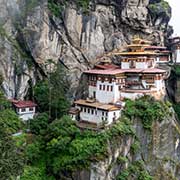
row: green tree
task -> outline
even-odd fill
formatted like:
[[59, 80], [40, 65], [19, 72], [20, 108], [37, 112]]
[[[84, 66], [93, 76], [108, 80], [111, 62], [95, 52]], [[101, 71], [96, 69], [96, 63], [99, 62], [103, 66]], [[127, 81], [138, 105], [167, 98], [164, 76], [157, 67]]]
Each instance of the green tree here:
[[0, 179], [3, 180], [14, 178], [21, 174], [24, 164], [24, 156], [22, 150], [17, 147], [15, 142], [13, 139], [12, 133], [15, 133], [21, 126], [21, 122], [17, 116], [12, 110], [6, 109], [7, 110], [0, 111]]
[[32, 133], [37, 135], [41, 135], [45, 134], [46, 131], [48, 126], [48, 114], [46, 113], [41, 113], [37, 115], [38, 116], [28, 122], [30, 123], [30, 128]]
[[0, 110], [1, 110], [5, 109], [10, 108], [10, 103], [5, 97], [2, 91], [0, 89]]
[[62, 65], [57, 65], [57, 68], [55, 72], [49, 74], [47, 79], [38, 83], [37, 84], [34, 88], [34, 95], [37, 102], [38, 103], [40, 112], [48, 112], [50, 117], [53, 119], [59, 118], [66, 114], [69, 108], [70, 104], [66, 96], [66, 94], [69, 88], [69, 85], [66, 74]]
[[18, 116], [17, 116], [15, 112], [9, 109], [4, 110], [0, 111], [0, 125], [3, 129], [3, 130], [6, 134], [10, 135], [17, 132], [20, 128], [21, 130], [22, 124], [22, 123]]
[[49, 98], [48, 100], [49, 94], [49, 84], [47, 80], [42, 81], [38, 82], [34, 88], [34, 95], [36, 100], [38, 104], [38, 108], [40, 109], [37, 109], [41, 112], [48, 112], [49, 102]]
[[22, 171], [24, 164], [24, 159], [23, 154], [16, 146], [11, 136], [7, 135], [3, 128], [1, 126], [0, 128], [0, 179], [2, 180], [6, 180], [11, 178], [16, 177], [22, 173]]

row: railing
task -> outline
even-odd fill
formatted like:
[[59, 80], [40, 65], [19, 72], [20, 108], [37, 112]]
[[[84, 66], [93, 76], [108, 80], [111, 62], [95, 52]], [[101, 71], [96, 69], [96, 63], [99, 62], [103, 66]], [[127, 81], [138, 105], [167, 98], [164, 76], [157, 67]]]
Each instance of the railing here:
[[143, 84], [139, 81], [126, 81], [126, 85], [140, 85]]
[[148, 83], [155, 83], [155, 81], [150, 79], [145, 80], [147, 79], [143, 79]]

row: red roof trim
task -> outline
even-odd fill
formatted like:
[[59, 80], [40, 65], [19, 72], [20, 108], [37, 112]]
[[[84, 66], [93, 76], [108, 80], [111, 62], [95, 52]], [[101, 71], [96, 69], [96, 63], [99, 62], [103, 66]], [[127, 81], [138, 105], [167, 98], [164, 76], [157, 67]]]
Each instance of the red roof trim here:
[[118, 66], [113, 64], [107, 65], [101, 65], [99, 64], [94, 66], [96, 67], [94, 68], [106, 70], [107, 69], [116, 69], [120, 67]]
[[38, 105], [32, 101], [28, 101], [18, 100], [11, 99], [13, 100], [10, 100], [15, 107], [20, 108], [32, 107], [36, 107]]
[[86, 71], [83, 72], [86, 74], [94, 74], [99, 75], [97, 74], [102, 75], [114, 75], [124, 73], [165, 73], [166, 71], [161, 69], [155, 68], [142, 69], [138, 69], [132, 68], [134, 69], [114, 69], [104, 70], [94, 69]]

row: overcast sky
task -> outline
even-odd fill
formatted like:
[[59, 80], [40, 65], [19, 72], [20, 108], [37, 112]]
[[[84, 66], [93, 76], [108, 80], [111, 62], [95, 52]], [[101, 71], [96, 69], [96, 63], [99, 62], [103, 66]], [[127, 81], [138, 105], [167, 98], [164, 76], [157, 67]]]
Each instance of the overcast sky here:
[[166, 0], [168, 3], [169, 1], [169, 3], [172, 8], [172, 17], [170, 23], [170, 25], [172, 25], [174, 29], [174, 35], [176, 35], [180, 36], [180, 0]]

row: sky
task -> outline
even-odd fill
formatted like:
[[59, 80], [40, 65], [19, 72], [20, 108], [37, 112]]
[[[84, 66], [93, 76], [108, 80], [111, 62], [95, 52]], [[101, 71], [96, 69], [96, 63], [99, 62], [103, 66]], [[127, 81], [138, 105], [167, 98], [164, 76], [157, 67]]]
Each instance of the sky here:
[[179, 37], [180, 35], [180, 0], [166, 0], [168, 3], [169, 1], [169, 3], [172, 8], [172, 17], [170, 23], [170, 25], [172, 25], [174, 29], [174, 36], [178, 35]]

